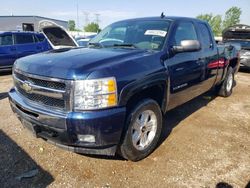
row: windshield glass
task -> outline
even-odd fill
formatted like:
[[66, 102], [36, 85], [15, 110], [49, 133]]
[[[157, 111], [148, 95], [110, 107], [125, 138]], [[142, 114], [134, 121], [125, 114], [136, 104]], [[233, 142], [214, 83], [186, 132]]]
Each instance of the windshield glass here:
[[225, 42], [236, 43], [240, 44], [242, 48], [246, 48], [250, 49], [250, 41], [236, 40], [228, 40]]
[[104, 47], [122, 47], [126, 48], [130, 47], [135, 48], [151, 50], [161, 50], [164, 44], [165, 39], [169, 28], [170, 22], [165, 20], [150, 21], [142, 20], [131, 20], [129, 21], [124, 21], [115, 23], [107, 27], [100, 32], [95, 38], [90, 41], [90, 45], [93, 44], [99, 44], [95, 46]]

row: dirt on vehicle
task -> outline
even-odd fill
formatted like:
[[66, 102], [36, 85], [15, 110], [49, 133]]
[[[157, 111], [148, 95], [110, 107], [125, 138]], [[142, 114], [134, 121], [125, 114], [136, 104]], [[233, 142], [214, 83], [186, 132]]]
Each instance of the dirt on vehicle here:
[[63, 150], [44, 141], [45, 140], [35, 138], [30, 132], [23, 127], [11, 110], [9, 105], [7, 92], [12, 86], [12, 80], [11, 75], [0, 75], [0, 187], [114, 187], [219, 187], [223, 186], [244, 187], [250, 186], [250, 72], [241, 72], [236, 76], [237, 84], [231, 97], [227, 98], [217, 97], [210, 93], [201, 96], [171, 111], [166, 114], [162, 138], [157, 149], [147, 158], [138, 162], [132, 162], [124, 160], [118, 157], [108, 157], [86, 156]]

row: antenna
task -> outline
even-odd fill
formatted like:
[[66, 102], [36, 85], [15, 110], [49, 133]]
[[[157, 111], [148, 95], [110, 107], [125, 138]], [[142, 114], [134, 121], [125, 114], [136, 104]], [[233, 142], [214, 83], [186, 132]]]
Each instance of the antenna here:
[[161, 13], [161, 18], [164, 18], [165, 16], [164, 12]]

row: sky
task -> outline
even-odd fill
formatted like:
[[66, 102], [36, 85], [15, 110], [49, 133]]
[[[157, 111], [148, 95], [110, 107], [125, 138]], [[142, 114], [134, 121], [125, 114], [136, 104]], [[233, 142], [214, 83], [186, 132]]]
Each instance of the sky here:
[[[0, 16], [9, 15], [34, 15], [48, 17], [67, 21], [70, 20], [75, 20], [77, 28], [78, 26], [81, 30], [86, 23], [86, 15], [87, 13], [89, 22], [96, 21], [96, 14], [99, 14], [99, 23], [102, 28], [116, 21], [126, 19], [139, 17], [158, 16], [163, 12], [168, 16], [176, 16], [195, 17], [200, 14], [210, 13], [222, 15], [223, 16], [226, 11], [233, 6], [236, 6], [242, 9], [241, 23], [250, 25], [250, 0], [209, 0], [205, 1], [201, 0], [129, 0], [122, 0], [24, 0], [9, 0], [1, 3], [0, 10]], [[77, 6], [78, 8], [78, 19], [77, 19]]]

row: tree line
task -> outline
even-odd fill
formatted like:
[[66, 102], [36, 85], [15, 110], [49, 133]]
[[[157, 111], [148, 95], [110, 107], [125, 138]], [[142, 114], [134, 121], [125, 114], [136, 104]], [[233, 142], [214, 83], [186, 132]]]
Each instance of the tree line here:
[[208, 22], [210, 25], [213, 31], [215, 36], [221, 36], [224, 29], [225, 29], [233, 25], [241, 23], [240, 22], [240, 17], [242, 13], [242, 12], [241, 8], [237, 7], [233, 6], [235, 7], [232, 7], [226, 11], [224, 17], [221, 15], [213, 15], [212, 13], [208, 14], [201, 14], [196, 17], [197, 18]]
[[[98, 23], [92, 22], [90, 23], [85, 26], [84, 26], [83, 30], [87, 32], [97, 32], [97, 33], [101, 31], [101, 30]], [[69, 20], [68, 23], [68, 27], [70, 31], [81, 31], [80, 29], [76, 29], [76, 25], [74, 20]]]

